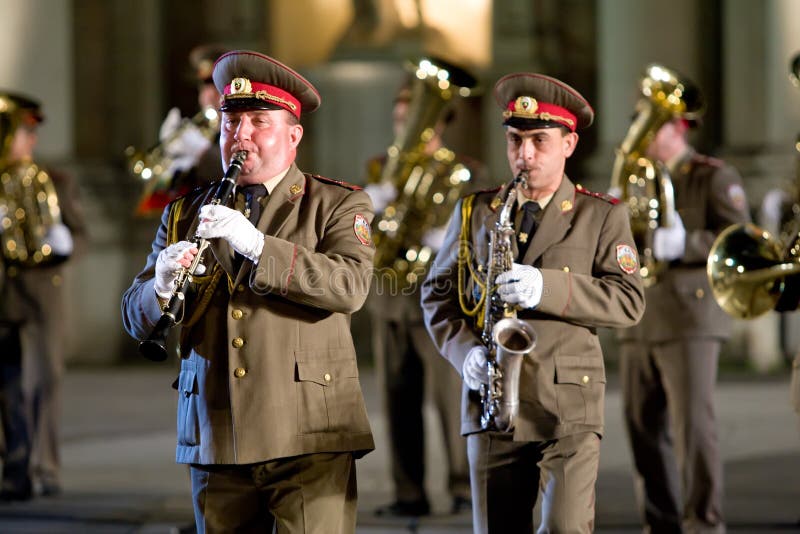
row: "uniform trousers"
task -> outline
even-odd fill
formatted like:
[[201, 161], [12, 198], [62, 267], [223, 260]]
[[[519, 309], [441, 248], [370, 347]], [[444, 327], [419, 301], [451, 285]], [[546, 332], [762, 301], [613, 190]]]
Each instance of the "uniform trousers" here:
[[662, 533], [678, 532], [725, 532], [722, 511], [723, 475], [719, 449], [713, 398], [721, 342], [714, 338], [691, 338], [651, 344], [624, 340], [620, 348], [624, 417], [631, 445], [636, 473], [636, 491], [646, 531]]
[[197, 534], [236, 533], [272, 533], [274, 527], [277, 534], [348, 534], [355, 533], [357, 496], [355, 459], [351, 452], [341, 453], [317, 453], [249, 465], [206, 465], [192, 464], [190, 468]]
[[18, 326], [2, 325], [0, 329], [0, 418], [2, 422], [3, 439], [2, 470], [2, 490], [13, 492], [30, 492], [32, 488], [29, 469], [31, 448], [30, 432], [24, 399], [22, 373], [22, 351]]
[[599, 466], [600, 438], [595, 432], [585, 432], [553, 440], [538, 442], [514, 442], [512, 433], [482, 432], [468, 435], [468, 449], [473, 500], [473, 526], [475, 534], [522, 534], [534, 532], [533, 512], [539, 493], [541, 497], [541, 522], [537, 533], [588, 533], [594, 531], [595, 499], [595, 486]]
[[[389, 318], [376, 314], [372, 316], [372, 342], [381, 389], [388, 418], [389, 441], [392, 475], [395, 485], [396, 500], [405, 502], [427, 500], [425, 488], [425, 447], [423, 411], [426, 376], [428, 380], [444, 440], [448, 471], [447, 487], [452, 497], [470, 498], [469, 471], [465, 439], [461, 434], [461, 377], [447, 360], [440, 356], [422, 321], [404, 316]], [[407, 298], [408, 305], [414, 307], [421, 316], [418, 297]], [[402, 308], [404, 297], [394, 297], [394, 306]], [[387, 302], [373, 299], [373, 307], [382, 302]]]
[[59, 436], [61, 412], [62, 386], [64, 371], [64, 327], [63, 318], [52, 313], [45, 313], [26, 322], [22, 328], [21, 335], [23, 350], [23, 385], [30, 419], [31, 437], [31, 471], [34, 481], [46, 487], [58, 487], [60, 483], [60, 467]]

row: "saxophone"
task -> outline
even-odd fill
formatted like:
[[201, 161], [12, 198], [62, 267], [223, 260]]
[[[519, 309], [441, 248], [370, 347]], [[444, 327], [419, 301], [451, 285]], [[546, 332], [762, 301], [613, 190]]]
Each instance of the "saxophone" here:
[[532, 327], [523, 320], [516, 318], [516, 308], [502, 302], [496, 290], [496, 279], [498, 275], [512, 268], [513, 260], [512, 244], [515, 233], [511, 219], [511, 212], [517, 197], [517, 185], [526, 183], [522, 171], [510, 185], [498, 219], [490, 235], [489, 254], [486, 273], [482, 331], [481, 340], [489, 349], [487, 364], [488, 384], [483, 384], [480, 389], [482, 408], [481, 425], [484, 430], [513, 431], [519, 408], [519, 382], [523, 358], [532, 352], [536, 343], [536, 334]]

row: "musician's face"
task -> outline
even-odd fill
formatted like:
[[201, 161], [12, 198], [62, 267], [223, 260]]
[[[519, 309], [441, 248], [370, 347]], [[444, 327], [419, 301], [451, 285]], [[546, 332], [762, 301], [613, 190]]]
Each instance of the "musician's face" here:
[[223, 163], [226, 170], [233, 154], [241, 150], [246, 150], [248, 155], [239, 178], [239, 184], [249, 184], [262, 183], [276, 176], [288, 168], [295, 159], [297, 147], [302, 137], [303, 128], [287, 110], [251, 110], [249, 111], [225, 112], [222, 115], [220, 143]]
[[9, 149], [8, 159], [12, 162], [23, 162], [32, 160], [34, 150], [38, 140], [38, 134], [35, 126], [22, 125], [14, 133]]
[[507, 156], [512, 173], [515, 177], [521, 172], [525, 172], [527, 176], [528, 189], [524, 193], [534, 199], [543, 197], [555, 191], [559, 186], [563, 177], [566, 159], [571, 156], [577, 144], [578, 136], [575, 132], [567, 132], [561, 128], [544, 128], [528, 130], [521, 130], [507, 125], [506, 130]]

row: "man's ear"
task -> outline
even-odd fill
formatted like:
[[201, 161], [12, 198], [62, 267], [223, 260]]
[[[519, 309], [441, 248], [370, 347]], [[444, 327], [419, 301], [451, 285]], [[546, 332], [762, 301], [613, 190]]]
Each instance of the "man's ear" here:
[[565, 135], [563, 139], [564, 145], [564, 154], [566, 158], [569, 158], [573, 153], [578, 143], [579, 137], [576, 132], [570, 132]]

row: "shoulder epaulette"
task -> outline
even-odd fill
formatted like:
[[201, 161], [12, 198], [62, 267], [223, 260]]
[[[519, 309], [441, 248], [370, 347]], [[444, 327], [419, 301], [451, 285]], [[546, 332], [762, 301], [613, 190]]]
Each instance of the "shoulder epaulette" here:
[[362, 187], [355, 184], [350, 183], [325, 177], [320, 175], [314, 174], [308, 174], [306, 175], [323, 183], [336, 185], [353, 191], [357, 191], [362, 189]]
[[600, 199], [612, 204], [619, 204], [619, 199], [607, 193], [593, 192], [586, 189], [578, 183], [575, 187], [577, 192], [588, 196]]
[[698, 163], [715, 167], [722, 167], [725, 165], [724, 161], [718, 158], [713, 157], [706, 155], [700, 154], [696, 154], [693, 159], [697, 163]]

